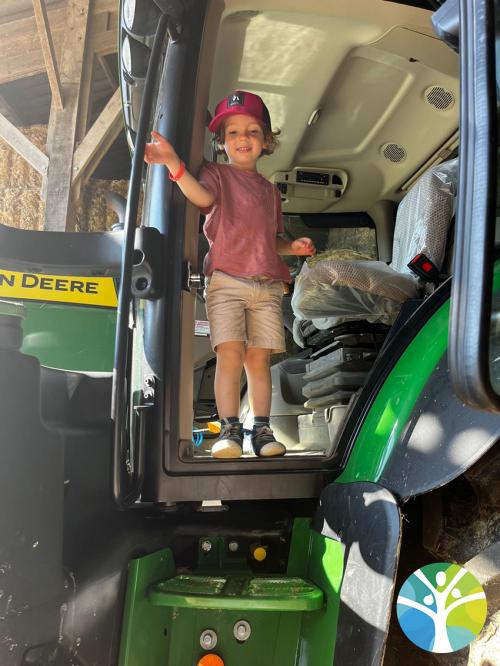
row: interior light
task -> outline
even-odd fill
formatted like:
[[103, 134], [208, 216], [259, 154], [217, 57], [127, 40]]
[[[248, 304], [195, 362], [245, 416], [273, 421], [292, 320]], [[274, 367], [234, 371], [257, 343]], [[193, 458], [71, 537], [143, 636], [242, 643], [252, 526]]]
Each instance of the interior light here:
[[134, 79], [144, 79], [146, 76], [151, 50], [144, 44], [127, 35], [125, 35], [122, 45], [122, 65], [128, 75]]
[[133, 31], [134, 18], [136, 11], [136, 0], [124, 0], [123, 7], [123, 17], [125, 25], [128, 30]]
[[131, 62], [130, 40], [128, 36], [125, 36], [122, 45], [122, 63], [125, 70], [129, 73], [132, 67]]
[[160, 10], [153, 0], [141, 0], [141, 3], [136, 0], [124, 0], [123, 5], [122, 16], [124, 25], [127, 31], [136, 36], [146, 37], [154, 34], [157, 26], [160, 15]]

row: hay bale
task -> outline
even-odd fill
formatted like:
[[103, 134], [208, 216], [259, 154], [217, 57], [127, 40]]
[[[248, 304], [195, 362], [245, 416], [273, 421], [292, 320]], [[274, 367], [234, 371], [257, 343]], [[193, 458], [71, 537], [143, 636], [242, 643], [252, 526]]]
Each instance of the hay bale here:
[[128, 181], [112, 181], [96, 180], [90, 179], [86, 185], [84, 194], [82, 198], [83, 217], [89, 231], [102, 231], [109, 230], [113, 224], [117, 223], [118, 219], [116, 214], [107, 204], [105, 197], [106, 191], [111, 191], [126, 196], [128, 188]]
[[[117, 223], [118, 219], [115, 213], [107, 204], [105, 197], [105, 192], [110, 191], [115, 192], [125, 197], [127, 196], [129, 181], [123, 180], [111, 181], [90, 179], [85, 188], [85, 192], [82, 198], [81, 211], [82, 220], [87, 224], [87, 231], [102, 231], [109, 230], [113, 224]], [[138, 223], [140, 223], [142, 214], [143, 200], [142, 190], [141, 192], [138, 215]]]
[[344, 260], [351, 260], [366, 261], [372, 260], [374, 258], [347, 248], [345, 249], [328, 249], [314, 256], [307, 259], [307, 262], [310, 267], [321, 261], [327, 260], [331, 261]]
[[15, 187], [0, 189], [0, 223], [9, 226], [22, 229], [28, 229], [41, 230], [43, 227], [45, 206], [40, 197], [39, 188], [31, 189]]

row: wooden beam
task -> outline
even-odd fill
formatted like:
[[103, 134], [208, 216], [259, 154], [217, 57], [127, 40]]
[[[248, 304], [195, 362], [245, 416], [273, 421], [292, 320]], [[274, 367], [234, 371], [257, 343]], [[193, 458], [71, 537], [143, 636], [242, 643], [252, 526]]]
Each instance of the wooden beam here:
[[92, 91], [94, 76], [94, 55], [90, 48], [86, 48], [84, 55], [81, 90], [80, 95], [77, 127], [76, 132], [76, 144], [80, 143], [86, 135], [88, 128], [90, 116], [92, 111], [93, 99]]
[[[45, 72], [45, 65], [34, 16], [28, 17], [24, 16], [18, 20], [0, 24], [0, 42], [1, 48], [0, 69], [0, 84]], [[89, 42], [90, 49], [100, 55], [106, 55], [117, 52], [118, 19], [117, 8], [119, 3], [115, 0], [93, 0], [89, 22], [89, 31], [91, 35]], [[53, 8], [50, 4], [47, 11], [55, 53], [59, 60], [60, 66], [60, 54], [66, 35], [66, 6], [58, 4]]]
[[62, 91], [58, 67], [46, 9], [44, 0], [32, 0], [37, 27], [46, 69], [52, 94], [52, 98], [56, 107], [62, 110], [63, 106]]
[[74, 154], [73, 163], [72, 184], [74, 185], [84, 174], [86, 179], [92, 174], [88, 172], [89, 163], [95, 169], [123, 128], [121, 105], [120, 90], [117, 89], [99, 116], [94, 123]]
[[49, 125], [49, 137], [47, 146], [50, 160], [45, 190], [46, 194], [45, 217], [44, 230], [61, 231], [73, 229], [75, 220], [72, 210], [71, 174], [76, 132], [88, 22], [90, 0], [68, 0], [65, 38], [62, 44], [60, 59], [60, 73], [65, 103], [64, 109], [57, 109], [54, 104], [51, 109], [51, 117]]
[[[80, 91], [80, 97], [77, 124], [75, 138], [75, 145], [78, 146], [83, 140], [87, 132], [93, 103], [93, 87], [95, 58], [93, 53], [87, 42], [87, 46], [85, 50], [84, 57], [82, 77], [82, 83]], [[78, 203], [82, 195], [82, 186], [85, 180], [81, 179], [75, 185], [72, 181], [71, 190], [71, 195], [73, 202]]]
[[[26, 1], [19, 2], [19, 0], [3, 0], [0, 4], [0, 23], [14, 22], [26, 18], [31, 18], [33, 15], [32, 9]], [[58, 5], [65, 5], [67, 0], [53, 0], [50, 2], [51, 8], [55, 8]]]
[[25, 160], [39, 173], [43, 176], [46, 174], [49, 162], [48, 157], [36, 146], [16, 127], [4, 116], [0, 114], [0, 137], [7, 143]]

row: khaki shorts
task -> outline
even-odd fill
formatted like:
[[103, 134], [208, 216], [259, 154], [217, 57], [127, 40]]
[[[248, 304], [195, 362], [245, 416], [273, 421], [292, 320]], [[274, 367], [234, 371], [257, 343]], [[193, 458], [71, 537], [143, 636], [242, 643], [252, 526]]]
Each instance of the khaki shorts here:
[[285, 351], [285, 342], [282, 308], [283, 286], [282, 281], [235, 277], [220, 271], [214, 271], [208, 282], [206, 289], [206, 303], [212, 347], [215, 351], [218, 344], [230, 341], [244, 341], [247, 347], [270, 349], [273, 354]]

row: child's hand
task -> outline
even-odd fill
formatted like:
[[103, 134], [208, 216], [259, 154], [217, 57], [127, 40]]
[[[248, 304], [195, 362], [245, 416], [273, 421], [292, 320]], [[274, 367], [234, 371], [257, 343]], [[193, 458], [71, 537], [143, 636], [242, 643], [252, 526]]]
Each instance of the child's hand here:
[[177, 172], [180, 165], [180, 159], [172, 146], [163, 136], [152, 130], [151, 135], [156, 141], [146, 144], [145, 148], [144, 159], [147, 164], [162, 164], [167, 166], [171, 172]]
[[297, 256], [313, 256], [316, 252], [313, 241], [310, 238], [304, 237], [292, 241], [291, 246], [292, 251], [293, 249], [293, 254]]

